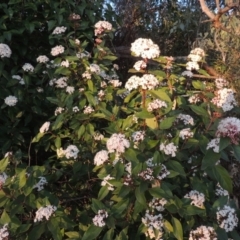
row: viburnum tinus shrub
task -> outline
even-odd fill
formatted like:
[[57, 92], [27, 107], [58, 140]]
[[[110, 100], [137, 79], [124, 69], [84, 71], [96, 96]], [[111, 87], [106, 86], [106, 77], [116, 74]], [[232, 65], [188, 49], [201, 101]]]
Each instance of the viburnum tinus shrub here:
[[[227, 163], [239, 158], [239, 147], [240, 121], [237, 117], [238, 108], [234, 91], [225, 79], [208, 80], [204, 82], [198, 79], [197, 72], [203, 74], [208, 79], [207, 73], [200, 68], [205, 56], [204, 50], [198, 48], [191, 51], [189, 61], [186, 65], [187, 71], [183, 72], [179, 65], [175, 64], [172, 57], [160, 57], [160, 49], [149, 39], [137, 39], [132, 45], [131, 49], [134, 55], [142, 58], [130, 70], [134, 75], [129, 78], [123, 87], [117, 75], [117, 66], [111, 62], [116, 59], [105, 43], [111, 40], [112, 25], [105, 21], [99, 21], [94, 24], [95, 43], [90, 52], [86, 50], [90, 44], [77, 36], [78, 30], [70, 31], [60, 24], [52, 29], [49, 37], [53, 44], [37, 57], [40, 71], [44, 70], [47, 92], [44, 100], [54, 105], [46, 114], [46, 118], [35, 120], [42, 123], [36, 127], [38, 132], [32, 140], [25, 140], [29, 145], [29, 151], [22, 150], [26, 156], [31, 153], [31, 149], [37, 153], [33, 162], [31, 157], [23, 158], [16, 152], [8, 152], [0, 163], [1, 176], [0, 206], [2, 210], [0, 220], [2, 237], [21, 239], [168, 239], [238, 239], [238, 216], [231, 179], [227, 170], [223, 166]], [[9, 98], [4, 100], [8, 108], [18, 105], [13, 94]], [[28, 69], [32, 69], [30, 65], [24, 65]]]

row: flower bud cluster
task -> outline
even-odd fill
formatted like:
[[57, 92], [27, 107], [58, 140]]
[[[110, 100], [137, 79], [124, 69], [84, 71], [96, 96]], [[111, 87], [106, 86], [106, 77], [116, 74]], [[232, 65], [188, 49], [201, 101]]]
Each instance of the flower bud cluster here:
[[217, 240], [217, 235], [213, 227], [205, 226], [201, 226], [196, 229], [197, 230], [192, 230], [190, 233], [189, 240]]
[[105, 221], [104, 221], [108, 216], [108, 212], [107, 214], [106, 210], [98, 210], [98, 214], [94, 216], [96, 217], [93, 218], [93, 223], [95, 226], [102, 227], [106, 225]]
[[148, 103], [147, 111], [150, 112], [154, 111], [155, 110], [160, 109], [164, 107], [167, 108], [167, 106], [166, 102], [159, 99], [156, 99], [152, 101], [153, 102]]
[[95, 31], [95, 36], [100, 35], [106, 31], [111, 31], [112, 29], [112, 24], [107, 21], [98, 21], [94, 26], [95, 28], [94, 33]]
[[43, 220], [44, 217], [46, 220], [50, 220], [49, 219], [52, 215], [57, 209], [57, 207], [52, 205], [47, 205], [49, 206], [39, 208], [36, 213], [36, 215], [34, 219], [34, 222], [39, 222]]
[[199, 70], [199, 67], [198, 62], [202, 61], [203, 57], [204, 59], [205, 54], [204, 50], [203, 50], [200, 48], [196, 48], [192, 50], [188, 56], [188, 60], [189, 58], [190, 60], [186, 65], [186, 69], [190, 71], [195, 70]]
[[172, 143], [164, 144], [166, 143], [161, 143], [160, 146], [160, 151], [162, 151], [167, 155], [172, 155], [170, 156], [175, 157], [176, 155], [177, 150], [177, 146], [173, 145], [175, 144], [171, 142]]
[[41, 176], [41, 177], [38, 178], [40, 179], [38, 183], [33, 186], [33, 190], [35, 188], [37, 188], [37, 191], [40, 191], [44, 189], [44, 185], [48, 183], [46, 179], [46, 178]]
[[10, 58], [11, 54], [12, 54], [12, 52], [8, 45], [3, 43], [0, 43], [0, 57], [2, 58], [7, 57], [5, 58]]
[[204, 194], [199, 192], [195, 190], [193, 190], [191, 191], [183, 197], [186, 198], [190, 198], [192, 200], [191, 204], [197, 207], [202, 208], [203, 208], [204, 205], [203, 205], [205, 201], [205, 196]]

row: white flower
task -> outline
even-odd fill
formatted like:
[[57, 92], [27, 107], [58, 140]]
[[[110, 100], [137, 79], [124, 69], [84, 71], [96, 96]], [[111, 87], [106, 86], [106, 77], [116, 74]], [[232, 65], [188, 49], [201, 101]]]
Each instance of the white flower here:
[[117, 70], [119, 70], [119, 66], [117, 64], [113, 64], [113, 68]]
[[43, 133], [48, 131], [49, 130], [50, 122], [45, 122], [39, 130], [40, 133]]
[[3, 224], [5, 225], [1, 228], [0, 229], [0, 240], [8, 240], [9, 238], [8, 239], [9, 233], [7, 228], [8, 224]]
[[152, 102], [148, 103], [147, 111], [150, 112], [151, 112], [158, 109], [165, 107], [166, 109], [167, 105], [166, 102], [163, 101], [158, 99], [153, 100]]
[[190, 233], [189, 240], [217, 240], [217, 235], [214, 229], [214, 228], [207, 226], [201, 226], [196, 229], [197, 230], [192, 230]]
[[33, 186], [33, 188], [37, 188], [37, 191], [42, 191], [40, 190], [44, 189], [44, 185], [48, 183], [45, 177], [39, 177], [39, 179], [40, 179], [38, 183]]
[[185, 125], [189, 125], [187, 124], [191, 125], [194, 125], [194, 120], [191, 116], [186, 114], [182, 114], [180, 113], [177, 117], [177, 119], [182, 120], [184, 124]]
[[4, 100], [6, 105], [11, 106], [15, 106], [18, 101], [18, 99], [14, 96], [11, 95], [7, 97], [6, 96], [5, 100]]
[[141, 80], [141, 78], [137, 76], [133, 75], [134, 76], [131, 76], [128, 80], [125, 85], [125, 88], [129, 91], [134, 90], [132, 89], [137, 89]]
[[131, 52], [132, 52], [137, 56], [141, 56], [139, 57], [151, 59], [156, 58], [160, 55], [160, 51], [158, 45], [154, 44], [152, 40], [150, 39], [138, 38], [138, 39], [134, 41], [131, 45]]
[[74, 91], [75, 90], [74, 87], [70, 86], [67, 86], [66, 88], [66, 92], [70, 94], [72, 94]]
[[65, 149], [64, 151], [61, 147], [60, 149], [57, 149], [57, 157], [60, 158], [64, 157], [65, 155]]
[[222, 188], [219, 183], [218, 183], [216, 187], [215, 194], [218, 196], [229, 196], [229, 195], [228, 191]]
[[216, 97], [215, 97], [210, 101], [218, 107], [222, 108], [224, 112], [229, 111], [236, 106], [237, 106], [237, 102], [234, 95], [235, 92], [231, 89], [223, 88], [224, 89], [220, 89], [215, 93], [216, 95]]
[[108, 190], [113, 191], [114, 190], [114, 186], [110, 183], [107, 181], [110, 180], [115, 179], [109, 175], [105, 176], [107, 177], [104, 177], [103, 181], [101, 182], [101, 186], [106, 186], [107, 185], [108, 186]]
[[113, 87], [120, 87], [122, 84], [122, 82], [118, 80], [110, 80], [109, 83], [111, 83]]
[[52, 56], [56, 56], [64, 52], [64, 47], [60, 45], [57, 46], [51, 49], [51, 54]]
[[75, 145], [70, 145], [67, 147], [68, 148], [64, 150], [65, 157], [68, 159], [72, 158], [76, 159], [78, 155], [79, 150], [78, 149]]
[[108, 152], [106, 150], [102, 150], [98, 152], [97, 152], [94, 158], [94, 164], [97, 166], [101, 165], [105, 162], [108, 161], [109, 157], [108, 156]]
[[79, 39], [75, 39], [75, 43], [76, 45], [80, 45], [80, 40]]
[[72, 109], [73, 112], [79, 112], [79, 108], [76, 106], [75, 105]]
[[100, 100], [101, 101], [105, 95], [105, 92], [102, 90], [100, 90], [97, 95], [98, 95], [98, 100]]
[[36, 213], [36, 215], [34, 219], [34, 222], [38, 222], [42, 221], [45, 216], [46, 221], [47, 220], [49, 220], [49, 219], [52, 215], [57, 209], [57, 207], [52, 205], [47, 205], [49, 206], [39, 208]]
[[222, 78], [219, 78], [215, 79], [215, 82], [216, 88], [221, 89], [228, 86], [228, 81]]
[[149, 204], [149, 207], [153, 209], [154, 211], [155, 209], [160, 212], [161, 212], [165, 210], [164, 206], [167, 202], [167, 200], [163, 198], [153, 198]]
[[85, 106], [83, 112], [85, 114], [90, 114], [95, 111], [91, 106]]
[[92, 63], [94, 64], [90, 64], [89, 69], [92, 73], [100, 74], [101, 70], [99, 66], [99, 65]]
[[221, 120], [219, 123], [216, 133], [216, 137], [228, 137], [230, 138], [232, 143], [237, 145], [239, 140], [240, 132], [240, 121], [238, 118], [234, 117], [228, 117], [226, 118]]
[[164, 164], [159, 164], [160, 167], [161, 165], [161, 170], [158, 176], [156, 177], [160, 180], [161, 180], [167, 177], [170, 173]]
[[126, 139], [124, 134], [118, 134], [114, 133], [107, 141], [106, 145], [108, 150], [110, 153], [114, 152], [119, 153], [123, 153], [125, 152], [125, 148], [129, 148], [130, 144], [130, 142]]
[[193, 54], [189, 54], [188, 57], [192, 62], [198, 62], [202, 60], [202, 57], [198, 55]]
[[96, 133], [95, 131], [93, 136], [94, 140], [99, 141], [103, 139], [104, 137], [101, 133], [97, 132]]
[[197, 62], [189, 61], [191, 62], [187, 62], [186, 67], [186, 69], [190, 71], [193, 70], [199, 70], [199, 64]]
[[219, 150], [220, 138], [215, 138], [211, 140], [208, 144], [206, 148], [206, 150], [211, 149], [209, 148], [213, 148], [213, 151], [217, 153], [219, 153]]
[[44, 92], [43, 88], [39, 87], [38, 86], [36, 90], [38, 91], [36, 92], [42, 93], [40, 92]]
[[[147, 210], [144, 217], [142, 219], [142, 223], [147, 227], [147, 231], [145, 232], [146, 236], [149, 236], [151, 240], [152, 239], [155, 238], [157, 240], [161, 240], [162, 232], [163, 223], [163, 219], [162, 214], [160, 214], [154, 215], [149, 212], [149, 210]], [[156, 230], [160, 231], [159, 232], [157, 236], [154, 234], [156, 234]]]
[[65, 109], [61, 107], [57, 107], [54, 113], [55, 116], [57, 116], [57, 115], [62, 113], [64, 110]]
[[6, 180], [8, 177], [6, 173], [4, 171], [1, 175], [0, 173], [0, 190], [4, 184], [5, 184]]
[[193, 77], [193, 73], [190, 71], [184, 71], [184, 73], [183, 71], [181, 75], [184, 76], [191, 77], [189, 78]]
[[53, 32], [52, 34], [54, 35], [58, 35], [65, 32], [67, 28], [67, 27], [62, 26], [60, 27], [56, 27]]
[[91, 73], [90, 73], [87, 71], [85, 71], [82, 75], [82, 77], [87, 79], [91, 79]]
[[99, 21], [95, 24], [94, 28], [95, 26], [95, 30], [94, 33], [95, 31], [95, 36], [102, 34], [103, 32], [107, 30], [108, 31], [112, 30], [112, 24], [106, 21]]
[[54, 83], [57, 89], [58, 88], [63, 88], [67, 87], [67, 82], [68, 78], [66, 77], [62, 77], [54, 81]]
[[21, 76], [17, 75], [12, 75], [12, 78], [15, 79], [19, 80], [19, 82], [22, 86], [23, 85], [25, 84], [24, 80]]
[[155, 76], [151, 74], [144, 74], [141, 79], [140, 83], [138, 84], [143, 88], [141, 89], [146, 89], [151, 90], [155, 88], [155, 87], [159, 85], [159, 82]]
[[195, 190], [193, 190], [191, 191], [183, 197], [186, 198], [190, 198], [192, 200], [191, 204], [197, 206], [195, 207], [203, 208], [204, 205], [203, 204], [205, 201], [205, 196], [204, 194], [197, 191]]
[[77, 20], [81, 19], [81, 16], [79, 14], [73, 13], [71, 15], [70, 13], [69, 19], [73, 20]]
[[8, 45], [1, 43], [0, 44], [0, 57], [3, 58], [5, 57], [10, 58], [10, 57], [12, 53], [12, 52]]
[[217, 214], [216, 212], [217, 218], [217, 222], [218, 220], [219, 227], [225, 229], [226, 232], [234, 231], [233, 230], [236, 226], [237, 228], [238, 223], [238, 219], [236, 214], [235, 209], [234, 209], [229, 206], [225, 205], [221, 211], [219, 207], [218, 210]]
[[182, 129], [179, 134], [179, 137], [183, 139], [184, 140], [190, 138], [194, 137], [193, 136], [193, 131], [192, 133], [190, 128], [184, 128], [186, 129]]
[[200, 101], [200, 98], [198, 94], [196, 94], [191, 96], [190, 96], [188, 100], [190, 103], [194, 103], [195, 104]]
[[145, 131], [137, 131], [132, 134], [132, 138], [133, 142], [139, 142], [144, 140], [145, 135]]
[[45, 55], [41, 55], [35, 60], [40, 63], [45, 63], [49, 61], [49, 58]]
[[7, 152], [6, 152], [4, 156], [4, 158], [13, 156], [13, 152], [11, 151]]
[[138, 71], [145, 69], [146, 69], [147, 65], [143, 60], [139, 60], [141, 61], [137, 61], [134, 65], [133, 68]]
[[177, 150], [177, 146], [173, 145], [175, 144], [171, 142], [171, 143], [164, 145], [166, 144], [161, 143], [160, 145], [160, 149], [162, 152], [163, 150], [165, 154], [168, 155], [172, 155], [170, 156], [175, 157], [176, 155]]
[[205, 53], [203, 49], [199, 48], [194, 48], [196, 49], [191, 50], [190, 54], [198, 55], [202, 57], [206, 56], [205, 55]]
[[70, 64], [68, 60], [64, 61], [62, 61], [60, 65], [60, 66], [68, 68]]
[[96, 217], [93, 218], [93, 223], [95, 226], [102, 227], [106, 225], [107, 224], [103, 221], [108, 217], [108, 213], [104, 210], [98, 210], [98, 214], [94, 216]]
[[34, 67], [29, 63], [25, 63], [22, 68], [25, 72], [33, 72], [34, 71]]

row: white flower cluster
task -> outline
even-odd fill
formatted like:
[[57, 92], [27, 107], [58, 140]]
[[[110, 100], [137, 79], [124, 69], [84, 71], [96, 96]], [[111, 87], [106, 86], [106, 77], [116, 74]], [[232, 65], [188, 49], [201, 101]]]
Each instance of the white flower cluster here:
[[39, 179], [40, 179], [38, 183], [33, 186], [33, 190], [35, 188], [37, 188], [37, 191], [40, 191], [44, 189], [44, 185], [48, 183], [45, 177], [39, 177]]
[[189, 115], [180, 113], [177, 117], [177, 120], [182, 120], [185, 126], [186, 125], [192, 125], [193, 127], [194, 123], [194, 119]]
[[69, 18], [72, 20], [77, 20], [81, 19], [81, 16], [79, 14], [73, 13], [71, 14], [70, 14]]
[[156, 99], [152, 101], [153, 102], [148, 103], [147, 111], [150, 112], [154, 111], [155, 110], [159, 109], [163, 107], [167, 108], [167, 106], [166, 102], [159, 99]]
[[85, 106], [83, 112], [85, 114], [90, 114], [95, 111], [91, 106]]
[[188, 101], [191, 103], [197, 104], [196, 103], [201, 101], [201, 100], [198, 94], [197, 94], [190, 96], [188, 99]]
[[167, 200], [163, 198], [153, 198], [149, 204], [149, 207], [154, 210], [156, 210], [160, 212], [164, 211], [165, 210], [164, 206], [167, 202]]
[[4, 100], [6, 105], [11, 106], [15, 106], [18, 101], [18, 99], [14, 96], [11, 95], [7, 97], [6, 96], [5, 100]]
[[94, 158], [94, 164], [97, 166], [101, 165], [105, 162], [109, 160], [108, 153], [106, 150], [102, 150], [98, 152], [97, 152]]
[[203, 208], [204, 205], [203, 204], [205, 201], [205, 196], [204, 194], [197, 191], [195, 190], [193, 190], [191, 191], [183, 197], [186, 198], [190, 198], [192, 200], [191, 204], [197, 206], [195, 207]]
[[40, 63], [45, 63], [49, 61], [49, 58], [45, 55], [41, 55], [35, 60]]
[[76, 159], [78, 155], [79, 149], [74, 145], [70, 145], [64, 150], [64, 154], [67, 159], [73, 158]]
[[29, 63], [25, 63], [22, 68], [25, 72], [33, 72], [34, 71], [34, 67]]
[[60, 65], [60, 66], [68, 68], [70, 64], [68, 60], [64, 60], [66, 61], [62, 61]]
[[223, 109], [224, 112], [229, 111], [236, 106], [237, 106], [237, 102], [234, 95], [235, 92], [232, 89], [224, 88], [223, 89], [219, 89], [215, 94], [217, 95], [210, 101], [218, 107]]
[[219, 208], [217, 214], [216, 212], [217, 218], [218, 223], [221, 228], [225, 229], [226, 232], [229, 232], [233, 230], [238, 224], [238, 219], [236, 214], [235, 209], [234, 209], [229, 206], [225, 205], [221, 211]]
[[99, 101], [103, 100], [104, 96], [105, 96], [105, 92], [102, 90], [100, 90], [97, 95], [98, 95], [98, 99]]
[[213, 148], [213, 151], [217, 153], [219, 153], [219, 150], [220, 138], [215, 138], [211, 140], [207, 145], [206, 150], [211, 149], [209, 148]]
[[52, 205], [47, 205], [49, 206], [39, 208], [36, 213], [36, 215], [34, 219], [34, 222], [38, 222], [42, 221], [45, 216], [46, 220], [50, 220], [49, 219], [52, 215], [57, 209], [57, 207]]
[[61, 45], [59, 45], [51, 49], [51, 54], [52, 56], [56, 56], [64, 52], [64, 47]]
[[147, 180], [151, 181], [154, 180], [153, 172], [152, 168], [148, 168], [150, 167], [147, 168], [138, 174], [138, 176], [142, 178], [143, 180]]
[[[91, 54], [89, 52], [85, 51], [83, 52], [79, 52], [75, 55], [79, 58], [87, 58], [91, 57]], [[79, 44], [80, 44], [80, 43], [79, 42]]]
[[155, 76], [151, 74], [144, 74], [141, 78], [137, 76], [131, 76], [128, 80], [125, 85], [125, 88], [129, 91], [133, 90], [134, 89], [138, 89], [136, 88], [140, 87], [145, 90], [151, 90], [158, 86], [159, 84], [159, 82]]
[[240, 131], [240, 121], [238, 118], [234, 117], [226, 117], [228, 118], [223, 119], [220, 121], [216, 132], [216, 136], [219, 137], [228, 137], [230, 138], [232, 143], [237, 145], [239, 141]]
[[173, 145], [175, 144], [171, 142], [172, 143], [166, 144], [161, 143], [160, 146], [160, 151], [162, 151], [167, 155], [172, 155], [170, 156], [175, 157], [176, 155], [177, 150], [177, 146]]
[[207, 226], [201, 226], [196, 229], [197, 230], [192, 230], [190, 233], [189, 240], [217, 240], [217, 235], [214, 229], [214, 228]]
[[61, 107], [57, 107], [54, 113], [55, 116], [57, 116], [57, 115], [62, 113], [65, 109]]
[[0, 57], [3, 58], [5, 57], [10, 58], [10, 57], [12, 53], [12, 52], [8, 45], [6, 44], [0, 43]]
[[144, 140], [145, 136], [145, 131], [137, 131], [132, 134], [132, 139], [134, 143], [134, 146], [136, 149], [139, 143], [140, 142]]
[[19, 82], [22, 86], [23, 85], [25, 84], [24, 80], [21, 76], [17, 75], [12, 75], [12, 78], [15, 79], [19, 80]]
[[196, 69], [194, 70], [199, 70], [199, 67], [198, 62], [200, 62], [203, 58], [205, 55], [205, 51], [200, 48], [196, 48], [192, 50], [191, 51], [189, 55], [188, 54], [188, 59], [190, 59], [190, 60], [186, 65], [186, 69], [190, 71]]
[[72, 109], [72, 111], [76, 113], [77, 112], [79, 112], [79, 108], [76, 106], [75, 105]]
[[218, 196], [229, 196], [229, 195], [228, 191], [222, 188], [219, 183], [218, 183], [216, 187], [215, 194]]
[[43, 133], [48, 131], [49, 130], [50, 122], [45, 122], [41, 127], [39, 130], [40, 133]]
[[182, 72], [182, 74], [180, 75], [184, 76], [191, 77], [189, 78], [193, 77], [193, 73], [192, 72], [187, 70], [187, 71]]
[[9, 233], [7, 228], [8, 224], [3, 224], [5, 225], [1, 228], [0, 229], [0, 240], [8, 240]]
[[157, 179], [161, 180], [167, 177], [170, 173], [167, 169], [165, 165], [161, 163], [153, 163], [153, 158], [149, 158], [146, 162], [148, 168], [153, 168], [157, 166], [161, 166], [161, 172], [160, 170], [158, 177], [157, 175]]
[[114, 189], [114, 186], [110, 183], [107, 181], [110, 180], [115, 179], [109, 175], [105, 176], [107, 177], [104, 177], [103, 181], [101, 182], [101, 186], [108, 186], [108, 190], [111, 191], [115, 190]]
[[103, 136], [102, 134], [98, 132], [94, 132], [93, 138], [95, 139], [93, 140], [100, 141], [104, 138], [104, 134]]
[[62, 26], [60, 27], [56, 27], [53, 32], [52, 34], [54, 35], [58, 35], [65, 32], [67, 28], [67, 27]]
[[8, 177], [6, 173], [4, 171], [1, 175], [0, 173], [0, 190], [4, 184], [5, 184], [6, 180]]
[[193, 137], [193, 133], [190, 128], [184, 128], [186, 129], [182, 129], [179, 134], [179, 137], [183, 139], [183, 140], [188, 139]]
[[103, 221], [108, 217], [108, 213], [104, 210], [98, 210], [98, 214], [94, 216], [96, 217], [93, 218], [93, 223], [95, 226], [102, 227], [106, 225], [107, 224]]
[[70, 86], [68, 86], [66, 87], [66, 91], [68, 94], [72, 94], [74, 91], [75, 90], [74, 87]]
[[117, 154], [126, 152], [125, 151], [125, 148], [129, 148], [130, 147], [130, 143], [129, 140], [126, 139], [124, 134], [118, 133], [120, 134], [114, 133], [107, 141], [106, 145], [109, 152], [110, 153], [116, 152]]
[[43, 88], [39, 87], [36, 88], [37, 92], [41, 93], [44, 92]]
[[146, 69], [147, 65], [145, 61], [141, 60], [139, 61], [138, 61], [134, 64], [133, 68], [138, 71]]
[[228, 81], [222, 78], [219, 78], [215, 79], [215, 82], [216, 88], [221, 89], [228, 86]]
[[53, 79], [51, 80], [57, 89], [58, 88], [63, 88], [67, 87], [67, 82], [68, 78], [66, 77], [61, 77], [58, 79]]
[[113, 87], [120, 87], [122, 84], [122, 82], [118, 80], [109, 80], [109, 83], [111, 83]]
[[99, 21], [94, 25], [95, 29], [94, 32], [95, 32], [95, 36], [102, 34], [103, 32], [112, 30], [112, 24], [107, 21]]
[[[149, 210], [147, 210], [144, 217], [142, 219], [142, 223], [147, 227], [147, 231], [145, 232], [146, 236], [150, 238], [151, 239], [155, 238], [156, 240], [160, 240], [162, 236], [163, 219], [162, 214], [152, 215], [154, 214], [149, 213]], [[157, 236], [155, 235], [157, 229], [159, 232]]]
[[151, 39], [139, 38], [138, 39], [134, 41], [131, 45], [131, 52], [135, 53], [134, 54], [134, 55], [139, 56], [143, 58], [151, 59], [159, 57], [160, 53], [160, 51], [158, 45], [154, 44], [152, 40]]

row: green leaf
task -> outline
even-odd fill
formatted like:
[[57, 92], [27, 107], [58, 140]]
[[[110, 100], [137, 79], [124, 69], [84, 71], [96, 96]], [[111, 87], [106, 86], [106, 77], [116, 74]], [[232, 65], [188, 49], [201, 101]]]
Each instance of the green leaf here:
[[57, 74], [61, 75], [59, 74], [63, 75], [68, 76], [71, 74], [71, 71], [68, 69], [64, 67], [60, 67], [56, 69], [55, 72], [56, 76]]
[[218, 166], [210, 167], [206, 168], [205, 170], [210, 177], [218, 181], [222, 188], [226, 189], [229, 193], [232, 193], [232, 181], [230, 176], [227, 170], [221, 166], [220, 165], [216, 165]]
[[91, 226], [90, 224], [90, 226], [84, 234], [81, 240], [92, 240], [98, 237], [99, 233], [100, 234], [102, 230], [102, 228], [96, 226], [92, 224]]
[[144, 193], [140, 191], [140, 187], [137, 187], [135, 190], [135, 195], [138, 202], [144, 206], [146, 206], [146, 199]]
[[7, 157], [3, 159], [0, 161], [0, 172], [4, 172], [8, 164], [9, 160], [9, 158]]
[[89, 90], [93, 92], [94, 90], [94, 88], [92, 80], [88, 80], [87, 82]]
[[167, 93], [163, 90], [159, 89], [160, 90], [154, 90], [148, 91], [149, 93], [158, 98], [164, 101], [166, 101], [170, 103], [171, 103], [171, 100]]
[[102, 187], [101, 188], [98, 194], [98, 200], [101, 200], [105, 198], [109, 192], [108, 187], [107, 185]]
[[173, 227], [169, 221], [165, 220], [164, 221], [164, 228], [167, 229], [168, 232], [173, 232]]
[[154, 117], [154, 115], [150, 113], [146, 110], [144, 110], [140, 112], [136, 112], [135, 115], [135, 116], [141, 119], [145, 119], [150, 118], [150, 119]]
[[237, 160], [240, 161], [240, 146], [238, 145], [232, 145], [234, 155]]
[[40, 238], [43, 233], [44, 233], [46, 229], [45, 226], [46, 226], [45, 223], [41, 223], [33, 227], [28, 235], [28, 238], [26, 239], [31, 240], [36, 240]]
[[183, 240], [183, 231], [182, 226], [180, 222], [177, 218], [172, 217], [173, 233], [175, 237], [179, 240]]
[[168, 129], [172, 127], [174, 120], [175, 122], [176, 117], [169, 117], [165, 118], [159, 123], [160, 127], [160, 129], [165, 130], [163, 129]]
[[205, 84], [204, 86], [203, 82], [198, 80], [199, 81], [193, 81], [192, 84], [195, 89], [197, 89], [204, 90], [205, 88]]
[[79, 129], [77, 133], [78, 135], [78, 139], [80, 139], [83, 135], [85, 132], [85, 127], [86, 126], [82, 125], [81, 126]]
[[73, 231], [69, 232], [65, 232], [65, 235], [69, 237], [70, 238], [75, 238], [79, 239], [80, 237], [79, 232]]
[[198, 215], [205, 214], [205, 209], [200, 208], [192, 205], [188, 205], [186, 209], [184, 210], [184, 214], [189, 215], [189, 216], [192, 215]]
[[204, 116], [208, 116], [208, 112], [203, 108], [200, 106], [194, 105], [190, 105], [190, 107], [192, 110], [194, 112], [198, 115]]
[[19, 178], [19, 188], [23, 188], [21, 187], [25, 186], [27, 180], [26, 175], [26, 169], [25, 169], [21, 171], [18, 176]]
[[54, 104], [58, 105], [59, 104], [59, 100], [56, 98], [50, 97], [46, 97], [47, 100]]
[[220, 138], [219, 151], [220, 152], [231, 144], [230, 139], [228, 138]]
[[54, 240], [62, 240], [62, 237], [61, 232], [59, 227], [59, 223], [62, 221], [58, 218], [53, 218], [53, 217], [48, 221], [47, 226], [52, 235]]
[[55, 142], [55, 145], [57, 149], [60, 149], [61, 145], [61, 138], [58, 136], [57, 136], [54, 142]]
[[114, 233], [114, 229], [111, 229], [107, 231], [103, 238], [103, 240], [112, 240], [113, 238]]
[[152, 118], [147, 118], [146, 121], [145, 120], [147, 126], [153, 130], [158, 128], [158, 122], [156, 117]]
[[183, 166], [178, 162], [173, 160], [170, 160], [165, 163], [165, 164], [168, 170], [169, 169], [174, 170], [174, 171], [179, 173], [180, 175], [184, 177], [186, 176]]
[[221, 154], [220, 153], [216, 153], [211, 150], [208, 150], [202, 161], [202, 164], [201, 169], [204, 170], [207, 168], [215, 166], [216, 162], [220, 159]]

